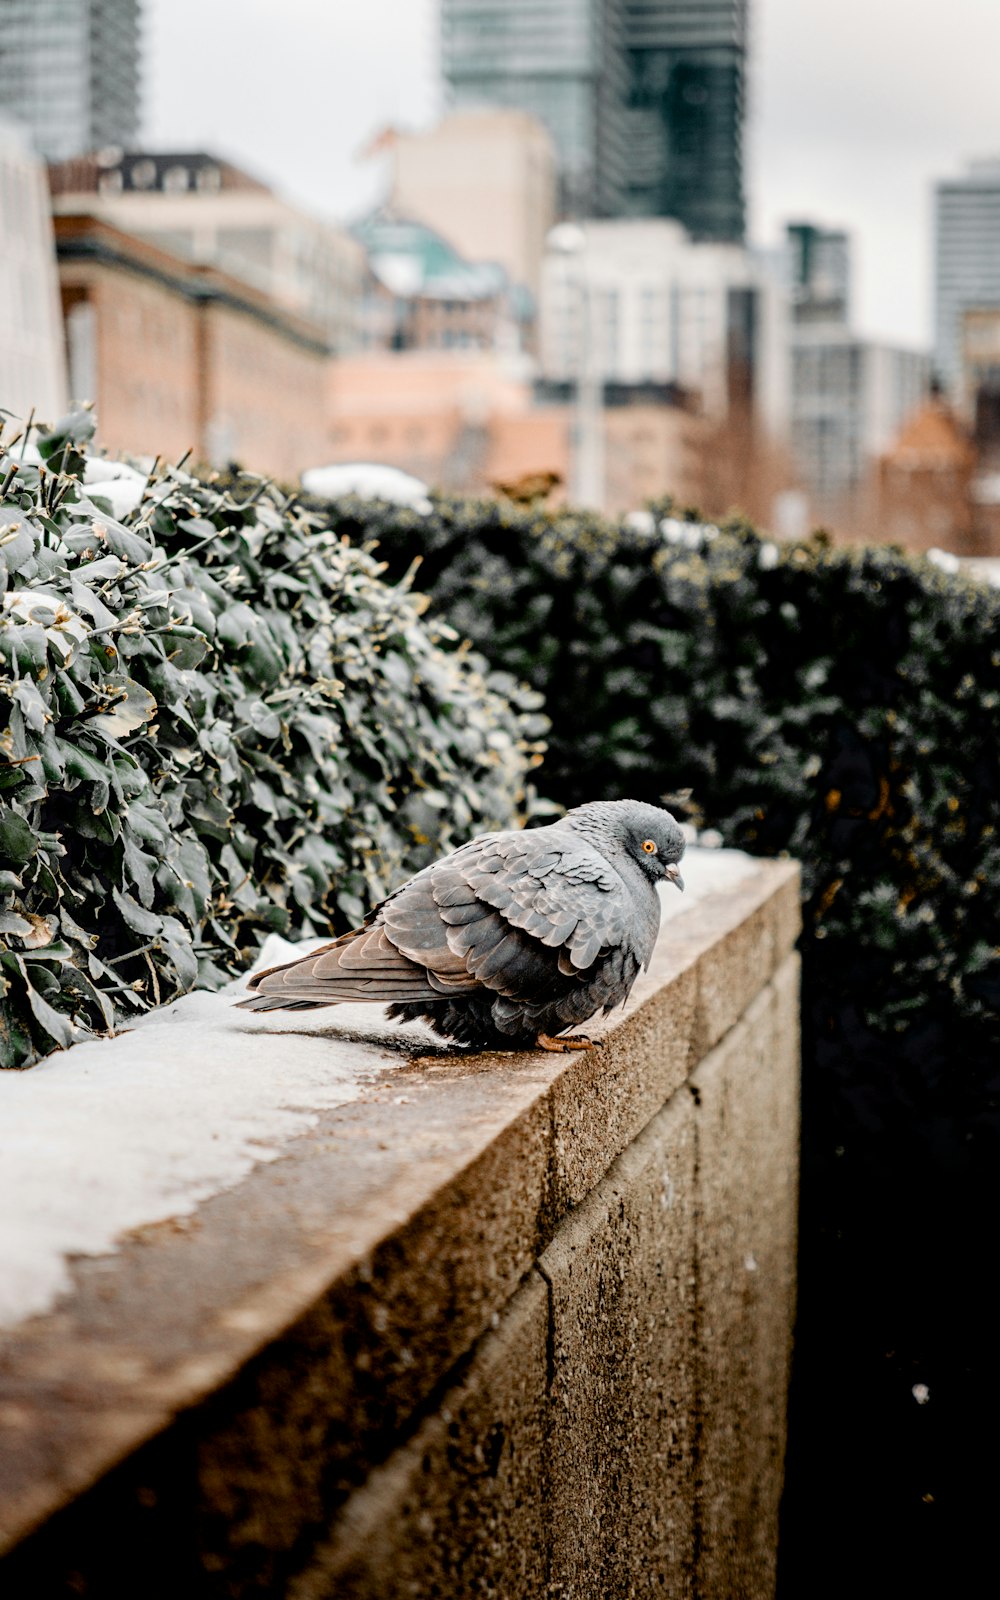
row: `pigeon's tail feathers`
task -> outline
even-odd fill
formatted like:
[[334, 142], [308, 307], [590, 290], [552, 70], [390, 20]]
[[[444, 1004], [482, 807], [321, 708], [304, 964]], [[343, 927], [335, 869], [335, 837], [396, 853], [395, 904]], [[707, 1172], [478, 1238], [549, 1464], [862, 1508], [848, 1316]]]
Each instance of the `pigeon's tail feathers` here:
[[313, 1000], [298, 1000], [267, 994], [263, 995], [255, 995], [235, 1003], [235, 1008], [259, 1012], [263, 1012], [277, 1009], [294, 1010], [320, 1009], [329, 1004], [338, 1002], [321, 1002]]
[[248, 1010], [309, 1009], [352, 1001], [381, 1002], [441, 1000], [441, 991], [425, 968], [403, 955], [390, 941], [382, 925], [360, 929], [318, 949], [307, 956], [254, 975], [248, 986], [257, 993], [237, 1004]]
[[290, 962], [282, 963], [255, 973], [248, 979], [248, 987], [252, 989], [269, 988], [265, 981], [276, 975], [286, 973], [330, 952], [335, 951], [363, 937], [367, 932], [367, 928], [358, 928], [345, 934], [327, 944], [321, 946], [313, 952], [311, 957], [299, 957]]

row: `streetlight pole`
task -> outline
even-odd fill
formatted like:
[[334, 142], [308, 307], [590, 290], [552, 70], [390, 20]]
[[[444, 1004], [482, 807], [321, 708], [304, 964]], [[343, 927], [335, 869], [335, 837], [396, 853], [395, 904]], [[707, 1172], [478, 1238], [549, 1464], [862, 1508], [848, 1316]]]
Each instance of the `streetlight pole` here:
[[572, 494], [576, 504], [586, 509], [603, 510], [604, 484], [603, 378], [598, 340], [595, 298], [588, 271], [585, 230], [576, 223], [562, 223], [552, 229], [548, 237], [548, 246], [576, 264], [579, 271], [575, 274], [580, 306], [579, 329], [576, 366], [576, 407]]

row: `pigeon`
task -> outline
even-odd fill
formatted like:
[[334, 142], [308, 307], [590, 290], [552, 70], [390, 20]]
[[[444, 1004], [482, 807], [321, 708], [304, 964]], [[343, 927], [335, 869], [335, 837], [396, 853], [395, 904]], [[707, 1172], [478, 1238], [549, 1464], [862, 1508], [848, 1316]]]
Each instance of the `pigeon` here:
[[624, 800], [590, 802], [572, 809], [551, 826], [481, 835], [422, 870], [375, 907], [359, 928], [294, 961], [257, 973], [250, 979], [251, 997], [237, 1004], [252, 1011], [312, 1009], [350, 1001], [389, 1002], [389, 1015], [404, 1020], [423, 1018], [443, 1038], [478, 1049], [543, 1049], [557, 1051], [592, 1047], [588, 1038], [559, 1036], [602, 1010], [605, 1014], [625, 1000], [652, 953], [660, 922], [659, 882], [684, 888], [678, 864], [686, 847], [683, 832], [671, 813], [650, 804]]

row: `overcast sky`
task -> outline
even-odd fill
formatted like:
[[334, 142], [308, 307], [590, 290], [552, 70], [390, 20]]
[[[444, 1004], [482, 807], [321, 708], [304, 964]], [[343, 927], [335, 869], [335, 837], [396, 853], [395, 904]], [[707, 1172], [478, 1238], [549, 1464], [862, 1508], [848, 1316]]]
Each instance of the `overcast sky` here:
[[[855, 322], [867, 333], [911, 343], [930, 343], [931, 186], [935, 177], [953, 174], [972, 156], [1000, 153], [1000, 0], [751, 0], [752, 44], [749, 95], [747, 181], [754, 242], [773, 242], [786, 218], [807, 218], [850, 229], [855, 242]], [[147, 139], [163, 147], [209, 148], [242, 163], [294, 198], [324, 213], [348, 219], [380, 196], [381, 163], [358, 159], [371, 134], [388, 123], [417, 127], [432, 121], [441, 105], [436, 42], [437, 0], [147, 0]]]

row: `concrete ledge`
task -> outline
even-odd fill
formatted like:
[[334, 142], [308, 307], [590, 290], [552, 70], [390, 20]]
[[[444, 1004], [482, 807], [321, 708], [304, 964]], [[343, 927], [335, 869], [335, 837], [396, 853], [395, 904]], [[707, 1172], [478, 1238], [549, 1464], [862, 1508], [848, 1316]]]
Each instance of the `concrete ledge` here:
[[[366, 1065], [357, 1099], [311, 1115], [309, 1128], [231, 1189], [120, 1242], [116, 1253], [73, 1262], [71, 1291], [49, 1312], [12, 1326], [0, 1339], [0, 1569], [5, 1596], [54, 1593], [593, 1596], [642, 1593], [769, 1594], [782, 1457], [794, 1239], [796, 1122], [798, 873], [791, 864], [756, 862], [734, 884], [666, 923], [653, 963], [597, 1053], [573, 1057], [457, 1057], [412, 1040], [412, 1054], [389, 1053], [383, 1035], [351, 1046]], [[305, 1042], [346, 1037], [326, 1022], [299, 1030], [287, 1017], [270, 1042], [276, 1074]]]

